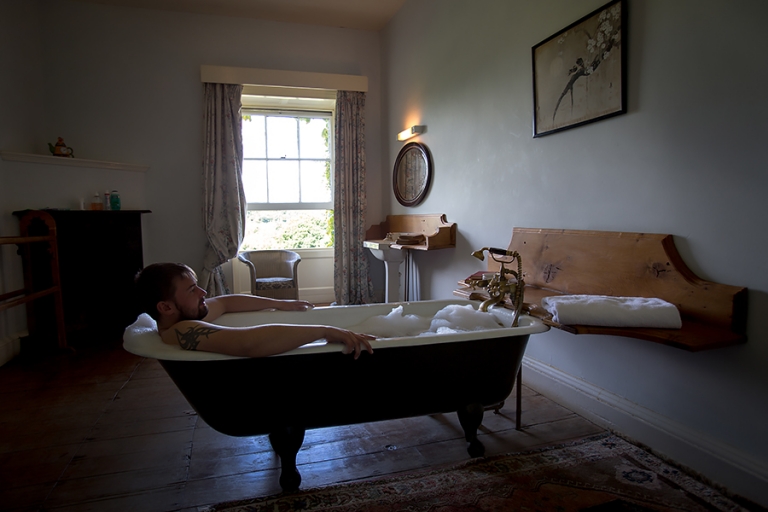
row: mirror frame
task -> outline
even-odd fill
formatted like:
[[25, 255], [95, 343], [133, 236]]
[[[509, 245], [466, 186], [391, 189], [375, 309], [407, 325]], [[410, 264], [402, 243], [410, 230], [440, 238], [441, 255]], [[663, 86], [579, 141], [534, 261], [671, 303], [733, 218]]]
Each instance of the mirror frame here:
[[[408, 207], [416, 206], [421, 203], [425, 198], [430, 187], [433, 171], [433, 165], [430, 153], [428, 149], [424, 144], [417, 142], [411, 142], [402, 147], [396, 159], [393, 170], [393, 190], [396, 198], [401, 205]], [[398, 185], [400, 173], [398, 171], [399, 165], [410, 151], [415, 151], [420, 154], [424, 162], [426, 175], [424, 181], [423, 186], [414, 197], [410, 198], [405, 197]]]

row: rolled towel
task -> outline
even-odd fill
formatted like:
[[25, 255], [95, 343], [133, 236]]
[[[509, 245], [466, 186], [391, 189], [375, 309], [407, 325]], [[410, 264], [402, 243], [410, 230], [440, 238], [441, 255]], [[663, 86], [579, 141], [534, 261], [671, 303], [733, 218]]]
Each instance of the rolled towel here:
[[678, 309], [672, 304], [659, 298], [627, 297], [621, 297], [594, 295], [562, 295], [542, 298], [542, 306], [553, 315], [553, 321], [566, 325], [587, 325], [613, 327], [634, 327], [679, 329], [682, 325], [681, 319]]

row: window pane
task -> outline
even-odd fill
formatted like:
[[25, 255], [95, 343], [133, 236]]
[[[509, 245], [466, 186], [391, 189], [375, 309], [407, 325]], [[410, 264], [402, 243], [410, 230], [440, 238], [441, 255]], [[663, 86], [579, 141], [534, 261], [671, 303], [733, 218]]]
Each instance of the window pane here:
[[269, 159], [284, 158], [298, 158], [298, 144], [297, 119], [286, 117], [270, 117], [267, 117], [267, 155]]
[[250, 203], [255, 202], [260, 202], [264, 203], [268, 202], [267, 191], [267, 184], [266, 161], [261, 161], [245, 160], [243, 163], [243, 183], [246, 201]]
[[242, 129], [244, 158], [266, 158], [265, 126], [265, 116], [246, 114], [243, 116]]
[[269, 203], [284, 202], [299, 202], [299, 165], [298, 161], [268, 161], [268, 176], [269, 198]]
[[263, 111], [245, 112], [243, 116], [243, 148], [244, 154], [243, 183], [247, 202], [256, 209], [258, 203], [267, 203], [276, 208], [300, 208], [296, 210], [252, 210], [247, 212], [245, 238], [241, 249], [299, 248], [320, 248], [333, 247], [333, 210], [309, 210], [318, 203], [331, 204], [333, 194], [330, 171], [332, 165], [329, 135], [332, 128], [330, 119], [308, 112], [296, 112], [292, 118], [291, 112], [274, 113]]
[[302, 161], [301, 166], [301, 202], [331, 202], [331, 197], [329, 174], [330, 164], [325, 161]]
[[245, 237], [239, 250], [292, 249], [333, 247], [333, 241], [332, 229], [333, 223], [333, 210], [289, 210], [287, 211], [247, 211]]
[[329, 119], [315, 118], [309, 119], [305, 118], [299, 120], [299, 128], [300, 154], [301, 158], [329, 158], [329, 152], [328, 148], [329, 140]]

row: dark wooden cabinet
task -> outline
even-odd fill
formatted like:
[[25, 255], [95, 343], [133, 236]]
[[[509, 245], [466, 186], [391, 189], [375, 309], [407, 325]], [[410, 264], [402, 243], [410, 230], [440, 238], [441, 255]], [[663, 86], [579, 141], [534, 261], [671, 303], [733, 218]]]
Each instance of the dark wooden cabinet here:
[[[55, 222], [58, 249], [61, 289], [67, 337], [70, 344], [122, 338], [124, 328], [134, 321], [139, 313], [134, 296], [133, 281], [135, 274], [143, 268], [143, 255], [141, 215], [150, 212], [145, 210], [95, 211], [63, 210], [26, 210], [13, 213], [20, 219], [21, 236], [47, 236], [49, 221]], [[30, 330], [45, 331], [45, 319], [51, 317], [39, 309], [44, 308], [43, 304], [29, 311]], [[25, 274], [34, 276], [35, 259], [42, 256], [31, 254], [25, 260]]]

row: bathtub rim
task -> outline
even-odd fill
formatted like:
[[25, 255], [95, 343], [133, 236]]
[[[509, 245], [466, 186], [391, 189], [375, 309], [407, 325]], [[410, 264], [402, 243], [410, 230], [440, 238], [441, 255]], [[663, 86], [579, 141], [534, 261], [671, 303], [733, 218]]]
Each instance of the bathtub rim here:
[[[250, 358], [202, 351], [190, 351], [164, 343], [157, 332], [156, 324], [148, 315], [143, 314], [125, 331], [123, 348], [134, 355], [161, 360], [182, 361], [208, 361], [242, 359]], [[374, 351], [397, 347], [431, 344], [447, 343], [494, 338], [521, 336], [546, 332], [551, 328], [537, 318], [522, 314], [519, 319], [519, 326], [494, 329], [412, 337], [379, 338], [370, 342]], [[462, 299], [448, 299], [423, 301], [318, 307], [311, 310], [320, 313], [327, 310], [341, 310], [352, 308], [361, 313], [367, 311], [368, 317], [387, 313], [400, 305], [409, 309], [435, 308], [433, 314], [448, 305], [471, 305], [478, 310], [479, 303]], [[264, 321], [259, 323], [292, 323], [275, 321], [269, 318], [286, 319], [296, 315], [306, 315], [306, 312], [266, 310], [242, 313], [225, 314], [213, 324], [230, 325], [233, 319], [257, 314]], [[337, 344], [328, 344], [325, 340], [321, 339], [289, 351], [267, 357], [278, 357], [335, 352], [345, 352], [345, 347]], [[497, 318], [501, 316], [510, 323], [515, 312], [505, 308], [494, 306], [491, 310]]]

